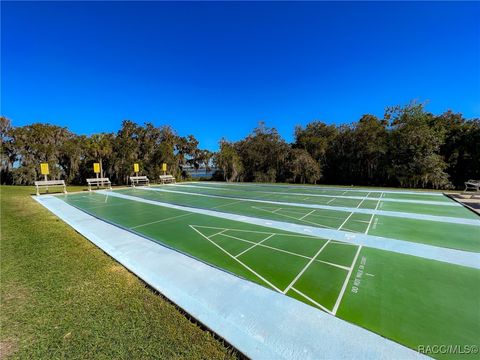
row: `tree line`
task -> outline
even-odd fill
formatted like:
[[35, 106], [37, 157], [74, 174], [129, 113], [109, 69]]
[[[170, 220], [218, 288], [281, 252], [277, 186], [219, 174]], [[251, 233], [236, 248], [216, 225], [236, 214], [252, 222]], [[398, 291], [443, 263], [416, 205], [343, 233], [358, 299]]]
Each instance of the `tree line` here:
[[480, 179], [480, 119], [464, 119], [461, 114], [450, 111], [437, 115], [427, 112], [423, 104], [411, 103], [405, 106], [388, 107], [382, 119], [372, 115], [363, 115], [357, 122], [338, 126], [315, 120], [303, 127], [298, 125], [294, 131], [294, 141], [290, 144], [283, 139], [275, 128], [270, 128], [261, 123], [244, 139], [234, 142], [221, 138], [217, 153], [198, 148], [199, 143], [193, 135], [181, 136], [170, 126], [157, 127], [150, 123], [139, 125], [126, 119], [117, 133], [102, 133], [89, 136], [77, 135], [63, 127], [38, 123], [15, 128], [6, 117], [0, 117], [0, 134], [2, 138], [1, 184], [31, 184], [40, 177], [40, 162], [49, 162], [51, 177], [64, 179], [70, 184], [83, 184], [86, 177], [93, 177], [93, 162], [101, 163], [102, 177], [109, 177], [114, 184], [126, 184], [133, 171], [133, 163], [139, 163], [143, 174], [155, 180], [162, 172], [162, 164], [167, 163], [168, 172], [179, 178], [189, 178], [185, 168], [219, 168], [214, 175], [215, 180], [266, 182], [321, 183], [352, 185], [368, 185], [431, 188], [460, 188], [468, 178]]
[[311, 122], [304, 127], [298, 125], [295, 129], [293, 144], [287, 144], [280, 136], [275, 128], [268, 128], [262, 123], [246, 138], [237, 142], [230, 142], [224, 139], [220, 140], [220, 149], [215, 157], [217, 165], [223, 170], [223, 178], [228, 181], [316, 183], [320, 182], [330, 184], [392, 186], [419, 188], [461, 188], [464, 182], [471, 178], [480, 180], [480, 119], [467, 120], [461, 114], [450, 111], [437, 115], [427, 112], [423, 104], [413, 102], [405, 106], [395, 106], [386, 108], [383, 119], [372, 115], [364, 115], [356, 122], [350, 124], [337, 126], [318, 121]]
[[0, 117], [0, 132], [2, 140], [1, 184], [32, 184], [36, 180], [42, 178], [39, 164], [45, 162], [49, 164], [50, 178], [64, 179], [71, 184], [84, 184], [86, 178], [95, 177], [92, 164], [100, 163], [101, 177], [109, 177], [113, 184], [127, 184], [129, 176], [133, 175], [133, 164], [138, 162], [142, 174], [154, 179], [163, 173], [161, 164], [166, 163], [169, 173], [179, 178], [188, 176], [185, 170], [187, 166], [191, 168], [210, 167], [213, 152], [198, 148], [198, 142], [193, 135], [181, 137], [169, 126], [156, 127], [149, 122], [142, 126], [128, 120], [123, 121], [121, 128], [117, 133], [102, 133], [89, 136], [74, 134], [66, 128], [48, 124], [37, 123], [20, 127], [13, 127], [7, 117]]

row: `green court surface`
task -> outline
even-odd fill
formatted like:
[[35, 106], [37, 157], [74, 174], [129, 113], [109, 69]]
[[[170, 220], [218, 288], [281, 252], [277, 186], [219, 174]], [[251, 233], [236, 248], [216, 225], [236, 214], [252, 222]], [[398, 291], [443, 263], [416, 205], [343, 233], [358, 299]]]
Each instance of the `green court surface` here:
[[[198, 183], [189, 185], [163, 186], [156, 189], [189, 192], [184, 194], [138, 188], [117, 190], [113, 194], [134, 196], [128, 199], [111, 196], [112, 192], [100, 193], [80, 193], [58, 196], [64, 201], [94, 216], [186, 254], [211, 265], [291, 297], [414, 349], [421, 345], [449, 344], [468, 345], [478, 344], [480, 329], [480, 270], [472, 268], [312, 236], [308, 236], [189, 211], [169, 208], [163, 204], [175, 204], [193, 208], [345, 231], [367, 234], [473, 252], [480, 252], [480, 226], [343, 211], [253, 202], [260, 199], [279, 202], [312, 203], [353, 208], [380, 208], [380, 203], [400, 207], [402, 212], [447, 216], [459, 219], [480, 219], [479, 217], [460, 206], [447, 206], [453, 201], [443, 196], [430, 193], [412, 194], [364, 191], [351, 191], [334, 189], [263, 185], [222, 185], [207, 183]], [[439, 204], [425, 204], [380, 201], [387, 196], [392, 199], [437, 202]], [[358, 197], [362, 199], [344, 199], [343, 205], [333, 204], [335, 196]], [[290, 195], [281, 193], [302, 193], [329, 195], [312, 199], [307, 195]], [[141, 199], [154, 200], [154, 204], [143, 203]], [[439, 354], [440, 359], [454, 356]], [[218, 194], [221, 198], [208, 196]]]

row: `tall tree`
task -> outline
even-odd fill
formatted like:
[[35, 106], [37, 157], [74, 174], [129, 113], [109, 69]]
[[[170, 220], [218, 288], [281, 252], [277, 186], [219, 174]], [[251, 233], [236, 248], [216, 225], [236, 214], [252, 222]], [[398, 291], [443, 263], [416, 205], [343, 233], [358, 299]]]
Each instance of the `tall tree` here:
[[268, 182], [274, 182], [283, 180], [285, 163], [289, 147], [281, 137], [276, 129], [266, 127], [264, 123], [260, 122], [259, 126], [249, 135], [245, 139], [238, 142], [235, 145], [244, 167], [245, 181]]
[[289, 180], [295, 183], [298, 182], [303, 183], [315, 183], [319, 179], [321, 174], [320, 167], [318, 163], [306, 150], [302, 149], [294, 149], [296, 148], [290, 150], [287, 160], [286, 168], [289, 173], [288, 181]]
[[214, 159], [215, 165], [223, 171], [224, 180], [229, 181], [237, 181], [241, 178], [243, 171], [243, 165], [239, 155], [234, 144], [231, 143], [224, 139], [222, 139], [219, 144], [220, 148], [218, 152], [215, 154]]
[[295, 138], [294, 147], [306, 150], [318, 163], [322, 171], [327, 165], [327, 152], [338, 134], [338, 129], [333, 125], [328, 125], [321, 121], [316, 120], [310, 123], [304, 128], [298, 125], [295, 129]]
[[0, 119], [1, 154], [0, 169], [0, 180], [1, 184], [6, 184], [12, 182], [12, 175], [13, 165], [16, 159], [16, 154], [12, 142], [11, 133], [12, 129], [11, 122], [8, 118], [1, 116]]
[[412, 103], [404, 107], [398, 106], [387, 109], [386, 118], [390, 119], [392, 128], [390, 139], [390, 173], [398, 182], [400, 186], [417, 187], [425, 187], [430, 185], [436, 188], [449, 186], [448, 174], [445, 171], [447, 165], [440, 155], [440, 147], [443, 145], [445, 136], [444, 131], [430, 125], [434, 116], [429, 113], [425, 112], [423, 104]]

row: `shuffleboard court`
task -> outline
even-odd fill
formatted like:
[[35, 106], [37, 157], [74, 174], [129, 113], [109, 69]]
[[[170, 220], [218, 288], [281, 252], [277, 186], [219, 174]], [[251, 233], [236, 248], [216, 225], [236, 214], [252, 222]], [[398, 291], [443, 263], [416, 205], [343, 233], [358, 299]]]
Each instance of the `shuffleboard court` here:
[[[419, 220], [415, 216], [411, 218], [393, 217], [352, 212], [323, 209], [315, 209], [290, 206], [259, 203], [246, 200], [200, 196], [171, 192], [172, 187], [169, 186], [165, 189], [159, 187], [157, 192], [153, 189], [122, 190], [118, 192], [143, 198], [175, 204], [206, 209], [213, 209], [236, 214], [256, 217], [324, 228], [391, 237], [397, 239], [470, 251], [480, 252], [480, 243], [478, 236], [480, 221], [473, 218], [472, 221], [478, 221], [479, 225], [473, 225], [457, 223], [449, 223], [438, 221]], [[390, 233], [390, 226], [395, 230]]]
[[[303, 225], [345, 234], [345, 232], [365, 236], [381, 235], [386, 240], [428, 245], [435, 249], [456, 249], [476, 257], [480, 251], [480, 224], [475, 224], [476, 217], [447, 198], [437, 194], [397, 194], [403, 200], [439, 202], [435, 204], [422, 204], [452, 211], [449, 222], [381, 215], [331, 209], [314, 209], [306, 207], [268, 204], [251, 201], [261, 199], [278, 199], [286, 195], [264, 194], [264, 189], [282, 192], [304, 192], [306, 187], [261, 185], [221, 185], [205, 183], [183, 185], [128, 189], [64, 195], [57, 197], [86, 213], [235, 275], [296, 299], [327, 313], [367, 329], [413, 349], [426, 344], [476, 344], [480, 330], [480, 294], [478, 290], [480, 272], [478, 268], [389, 251], [327, 237], [305, 235], [278, 228], [277, 223]], [[363, 202], [374, 201], [377, 211], [380, 204], [398, 204], [393, 201], [380, 202], [386, 192], [378, 190], [373, 200], [371, 191], [357, 191], [352, 197], [363, 196], [363, 199], [347, 199], [360, 210]], [[264, 226], [247, 222], [247, 217], [263, 219]], [[208, 211], [215, 211], [220, 214], [229, 214], [229, 218], [209, 215]], [[328, 189], [317, 190], [312, 187], [309, 191], [327, 195]], [[310, 200], [293, 195], [296, 203]], [[397, 202], [415, 208], [415, 203]], [[427, 216], [436, 217], [438, 213], [431, 211]], [[469, 220], [471, 224], [462, 224], [461, 219]], [[405, 212], [416, 213], [407, 206]], [[175, 189], [181, 189], [182, 193], [170, 191]], [[238, 217], [239, 221], [233, 220], [232, 214]]]

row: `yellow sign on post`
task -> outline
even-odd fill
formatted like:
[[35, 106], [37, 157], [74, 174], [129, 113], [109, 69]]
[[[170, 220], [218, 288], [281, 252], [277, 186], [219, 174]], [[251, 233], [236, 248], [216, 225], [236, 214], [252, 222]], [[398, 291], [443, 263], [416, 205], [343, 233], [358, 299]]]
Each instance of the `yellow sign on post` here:
[[93, 169], [95, 174], [99, 174], [101, 172], [100, 169], [100, 164], [98, 163], [94, 163], [93, 165]]
[[134, 163], [134, 172], [137, 173], [139, 172], [139, 164], [138, 163]]
[[44, 175], [49, 175], [49, 164], [47, 163], [41, 163], [40, 167], [41, 169], [41, 174]]
[[166, 172], [167, 170], [167, 165], [168, 164], [164, 163], [162, 165], [162, 171]]

